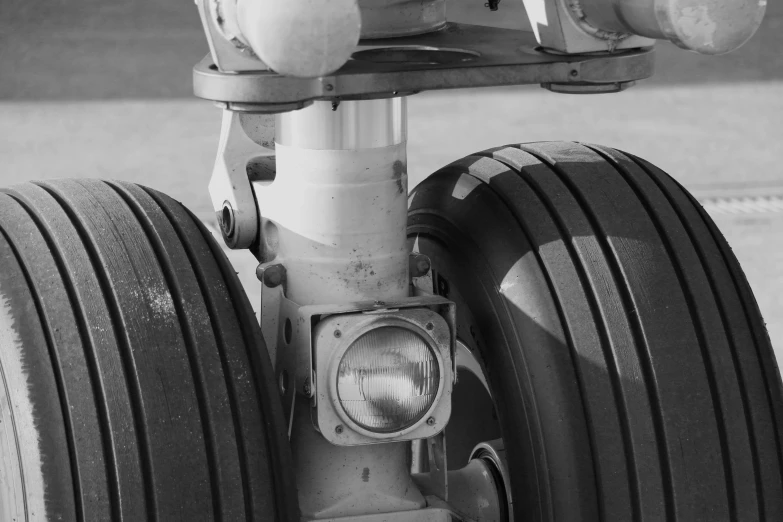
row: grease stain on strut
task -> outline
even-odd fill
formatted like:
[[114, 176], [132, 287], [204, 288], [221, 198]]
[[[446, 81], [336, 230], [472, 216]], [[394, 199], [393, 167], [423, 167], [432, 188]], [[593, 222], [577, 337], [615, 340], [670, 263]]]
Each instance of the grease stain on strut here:
[[362, 481], [366, 483], [369, 482], [370, 471], [368, 467], [364, 467], [361, 476]]
[[393, 163], [392, 167], [393, 171], [392, 179], [396, 180], [397, 182], [399, 193], [401, 194], [405, 193], [405, 184], [403, 181], [403, 176], [406, 175], [406, 164], [399, 160], [398, 160]]

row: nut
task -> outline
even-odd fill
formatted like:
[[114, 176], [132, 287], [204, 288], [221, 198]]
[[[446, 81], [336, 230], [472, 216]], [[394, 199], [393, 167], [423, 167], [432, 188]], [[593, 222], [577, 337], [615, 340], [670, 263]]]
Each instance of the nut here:
[[281, 264], [275, 264], [273, 265], [259, 265], [256, 270], [256, 276], [267, 288], [274, 288], [286, 282], [286, 278], [287, 272], [285, 266]]
[[236, 230], [234, 211], [232, 206], [227, 200], [223, 204], [222, 210], [218, 214], [218, 219], [222, 235], [227, 240], [233, 237]]
[[410, 277], [423, 277], [428, 273], [431, 267], [431, 262], [428, 256], [417, 253], [410, 254], [409, 263], [409, 267]]

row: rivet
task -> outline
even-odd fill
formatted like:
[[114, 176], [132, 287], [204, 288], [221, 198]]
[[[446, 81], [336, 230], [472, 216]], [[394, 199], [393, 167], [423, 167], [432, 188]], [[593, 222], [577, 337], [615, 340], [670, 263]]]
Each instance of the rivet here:
[[334, 333], [334, 337], [336, 338], [340, 338], [342, 334], [340, 330], [335, 330]]
[[341, 425], [337, 425], [335, 428], [335, 433], [339, 435], [340, 434], [342, 434], [343, 430], [343, 426]]
[[427, 424], [427, 425], [431, 426], [435, 425], [436, 420], [435, 419], [434, 417], [429, 417], [426, 422]]

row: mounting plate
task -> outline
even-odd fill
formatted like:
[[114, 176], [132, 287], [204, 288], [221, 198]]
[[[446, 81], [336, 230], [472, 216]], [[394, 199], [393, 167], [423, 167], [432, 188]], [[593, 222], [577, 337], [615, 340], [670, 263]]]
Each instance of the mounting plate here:
[[360, 42], [351, 60], [337, 72], [327, 76], [309, 79], [283, 76], [269, 70], [237, 73], [219, 71], [208, 56], [194, 67], [194, 92], [198, 97], [223, 103], [227, 109], [259, 111], [291, 110], [291, 106], [321, 99], [372, 99], [432, 90], [530, 84], [572, 85], [571, 93], [580, 87], [607, 84], [619, 85], [650, 77], [654, 66], [654, 49], [650, 48], [576, 55], [568, 55], [545, 52], [539, 48], [532, 32], [451, 23], [439, 31], [417, 36]]

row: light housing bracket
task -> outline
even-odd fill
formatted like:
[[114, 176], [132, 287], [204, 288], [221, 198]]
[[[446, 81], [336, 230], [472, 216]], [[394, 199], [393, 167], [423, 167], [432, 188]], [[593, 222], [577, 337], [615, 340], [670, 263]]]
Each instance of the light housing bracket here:
[[[440, 296], [419, 296], [390, 301], [373, 301], [336, 305], [317, 305], [299, 306], [283, 296], [280, 303], [279, 332], [276, 357], [276, 371], [281, 380], [290, 381], [290, 385], [280, 388], [285, 416], [291, 420], [294, 407], [310, 406], [314, 425], [332, 444], [346, 446], [428, 438], [442, 431], [449, 420], [451, 407], [451, 392], [456, 375], [456, 304]], [[417, 423], [401, 432], [383, 433], [370, 433], [344, 418], [338, 410], [342, 407], [331, 399], [329, 388], [329, 364], [334, 351], [347, 346], [349, 331], [364, 332], [390, 323], [405, 325], [429, 337], [425, 337], [440, 363], [441, 381], [437, 398], [426, 415]], [[335, 323], [346, 337], [334, 338]], [[432, 330], [427, 330], [427, 323], [432, 323]], [[340, 424], [343, 429], [334, 429]]]

